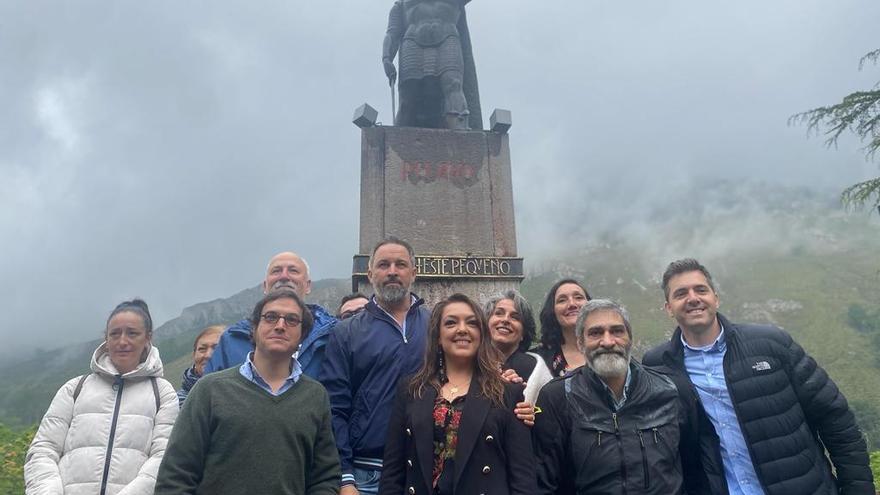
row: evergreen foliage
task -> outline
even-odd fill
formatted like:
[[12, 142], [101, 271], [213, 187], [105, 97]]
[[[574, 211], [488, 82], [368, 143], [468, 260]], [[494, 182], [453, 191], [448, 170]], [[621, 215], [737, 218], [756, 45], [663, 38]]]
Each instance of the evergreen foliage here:
[[[833, 105], [820, 107], [794, 115], [789, 119], [789, 123], [805, 123], [808, 127], [808, 132], [819, 132], [822, 128], [827, 137], [825, 144], [829, 147], [836, 144], [841, 134], [848, 130], [858, 135], [863, 142], [867, 141], [865, 148], [866, 158], [873, 158], [880, 149], [880, 81], [872, 90], [859, 91], [849, 94], [840, 102]], [[851, 185], [841, 193], [841, 199], [844, 205], [854, 208], [869, 206], [876, 207], [880, 213], [880, 176]], [[880, 48], [863, 56], [859, 65], [859, 71], [869, 62], [875, 64], [880, 60]]]

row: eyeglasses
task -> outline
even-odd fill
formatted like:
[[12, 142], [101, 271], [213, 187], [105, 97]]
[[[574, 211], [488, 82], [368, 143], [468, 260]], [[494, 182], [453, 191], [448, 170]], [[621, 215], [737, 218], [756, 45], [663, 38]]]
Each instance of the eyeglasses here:
[[348, 310], [338, 315], [338, 319], [341, 320], [347, 319], [361, 312], [361, 311], [365, 308], [361, 307], [353, 310]]
[[283, 315], [273, 312], [267, 312], [260, 315], [262, 320], [269, 324], [274, 325], [280, 320], [283, 320], [284, 326], [291, 327], [297, 327], [302, 323], [302, 319], [298, 315], [292, 314]]

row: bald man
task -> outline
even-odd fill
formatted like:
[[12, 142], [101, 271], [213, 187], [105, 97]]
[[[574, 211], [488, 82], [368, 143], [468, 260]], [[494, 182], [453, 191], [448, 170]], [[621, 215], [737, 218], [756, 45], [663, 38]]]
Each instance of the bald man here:
[[[284, 252], [276, 255], [269, 262], [265, 278], [262, 285], [264, 294], [280, 288], [291, 288], [302, 300], [312, 291], [308, 263], [294, 252]], [[248, 353], [253, 350], [251, 338], [252, 325], [246, 317], [225, 330], [211, 358], [204, 368], [204, 374], [240, 365], [245, 362]], [[300, 345], [297, 358], [305, 374], [316, 379], [321, 368], [325, 347], [330, 330], [337, 320], [321, 306], [307, 303], [308, 310], [312, 313], [314, 320], [314, 327]]]

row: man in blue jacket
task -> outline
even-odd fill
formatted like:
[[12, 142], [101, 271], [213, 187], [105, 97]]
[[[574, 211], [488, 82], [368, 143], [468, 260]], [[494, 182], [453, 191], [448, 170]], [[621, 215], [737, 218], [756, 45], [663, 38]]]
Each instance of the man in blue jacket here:
[[330, 336], [320, 378], [330, 395], [333, 429], [342, 467], [341, 495], [378, 494], [384, 446], [396, 384], [401, 377], [415, 373], [423, 362], [427, 329], [430, 313], [423, 300], [409, 291], [417, 275], [413, 248], [403, 240], [388, 237], [374, 248], [368, 266], [368, 276], [375, 293], [362, 312], [337, 324]]
[[[275, 289], [284, 288], [292, 289], [302, 299], [312, 291], [308, 263], [298, 255], [292, 252], [283, 252], [274, 256], [269, 262], [263, 286], [264, 295]], [[252, 326], [250, 320], [246, 318], [225, 329], [211, 358], [204, 368], [204, 374], [229, 368], [240, 366], [245, 360], [248, 353], [254, 349], [251, 340]], [[317, 379], [320, 370], [325, 348], [330, 330], [337, 320], [323, 308], [314, 304], [307, 304], [308, 309], [312, 314], [314, 321], [314, 328], [301, 343], [298, 351], [297, 358], [307, 376]]]

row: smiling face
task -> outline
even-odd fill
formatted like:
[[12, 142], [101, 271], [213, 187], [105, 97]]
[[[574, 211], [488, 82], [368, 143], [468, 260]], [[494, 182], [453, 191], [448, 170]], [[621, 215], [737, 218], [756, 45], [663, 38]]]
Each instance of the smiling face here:
[[623, 318], [620, 314], [612, 310], [597, 310], [587, 315], [584, 324], [584, 333], [580, 344], [586, 358], [587, 363], [600, 377], [611, 378], [625, 375], [629, 362], [632, 343]]
[[284, 252], [273, 257], [269, 264], [263, 286], [264, 293], [281, 288], [289, 288], [293, 290], [302, 298], [309, 294], [311, 289], [311, 282], [309, 276], [308, 269], [304, 261], [296, 254], [289, 252]]
[[[262, 310], [262, 316], [258, 325], [253, 334], [254, 338], [255, 352], [267, 356], [283, 355], [289, 357], [293, 355], [300, 343], [302, 332], [302, 310], [295, 300], [287, 297], [279, 299], [266, 303]], [[288, 322], [292, 319], [299, 321], [294, 325]], [[273, 324], [266, 319], [278, 319]]]
[[676, 320], [685, 335], [686, 341], [691, 336], [706, 336], [714, 338], [720, 331], [716, 317], [719, 301], [717, 294], [710, 285], [704, 274], [699, 271], [687, 271], [671, 277], [668, 284], [668, 294], [665, 309], [668, 315]]
[[479, 319], [470, 306], [462, 302], [451, 302], [443, 310], [440, 321], [439, 336], [439, 343], [446, 359], [475, 360], [481, 340], [481, 331]]
[[140, 363], [143, 356], [151, 344], [151, 335], [146, 330], [143, 319], [136, 313], [129, 311], [122, 311], [113, 316], [108, 323], [105, 337], [107, 350], [109, 354], [111, 362], [119, 373], [124, 374], [134, 370]]
[[193, 368], [197, 375], [202, 375], [204, 367], [212, 355], [214, 350], [218, 344], [222, 331], [222, 330], [207, 333], [197, 340], [193, 354]]
[[507, 356], [511, 354], [516, 350], [523, 338], [523, 324], [521, 319], [521, 315], [517, 312], [514, 301], [510, 299], [500, 299], [488, 319], [488, 325], [491, 337], [496, 346]]
[[580, 308], [589, 301], [583, 289], [576, 284], [571, 283], [567, 283], [560, 286], [556, 291], [554, 298], [554, 309], [557, 320], [563, 330], [572, 330], [576, 323]]

